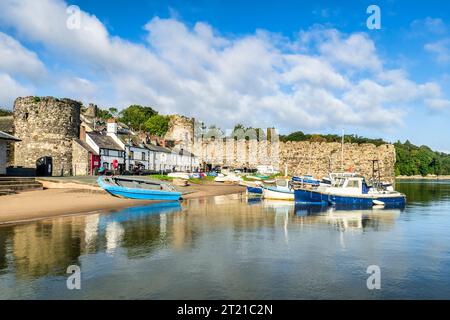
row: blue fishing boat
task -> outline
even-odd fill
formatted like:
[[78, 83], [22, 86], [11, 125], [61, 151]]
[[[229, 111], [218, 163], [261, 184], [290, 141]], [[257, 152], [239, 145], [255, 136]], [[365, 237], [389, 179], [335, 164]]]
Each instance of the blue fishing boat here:
[[247, 187], [247, 192], [253, 194], [257, 194], [262, 195], [263, 191], [263, 188], [260, 186], [248, 186], [247, 184], [246, 189]]
[[347, 205], [372, 206], [376, 205], [389, 206], [404, 206], [406, 203], [406, 196], [398, 192], [380, 188], [370, 187], [367, 185], [364, 178], [360, 176], [347, 176], [336, 180], [334, 184], [330, 186], [326, 186], [318, 187], [315, 189], [297, 188], [294, 192], [295, 200], [298, 203], [324, 205]]
[[101, 176], [96, 180], [100, 187], [109, 193], [114, 196], [131, 199], [148, 200], [154, 200], [177, 201], [181, 198], [181, 192], [176, 191], [173, 186], [170, 185], [163, 182], [152, 181], [148, 180], [121, 177]]

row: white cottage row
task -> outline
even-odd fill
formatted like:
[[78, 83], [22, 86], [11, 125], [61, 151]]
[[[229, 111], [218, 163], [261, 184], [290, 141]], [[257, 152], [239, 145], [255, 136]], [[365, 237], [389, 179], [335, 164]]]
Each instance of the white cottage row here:
[[140, 167], [147, 170], [158, 171], [193, 171], [200, 166], [199, 159], [194, 154], [182, 149], [169, 149], [164, 147], [151, 144], [142, 143], [136, 136], [129, 133], [118, 133], [118, 127], [115, 121], [110, 120], [107, 124], [107, 133], [91, 132], [86, 133], [86, 142], [100, 157], [100, 163], [107, 169], [112, 169], [112, 163], [116, 160], [121, 170], [132, 170], [136, 167]]

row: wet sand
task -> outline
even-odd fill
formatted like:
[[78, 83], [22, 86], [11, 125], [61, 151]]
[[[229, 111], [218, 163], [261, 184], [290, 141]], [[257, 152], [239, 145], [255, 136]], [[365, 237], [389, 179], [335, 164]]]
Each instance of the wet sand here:
[[[76, 189], [60, 189], [62, 188], [25, 192], [18, 194], [3, 196], [0, 197], [0, 224], [21, 222], [37, 220], [59, 216], [89, 213], [97, 211], [110, 211], [135, 206], [153, 203], [158, 201], [150, 201], [123, 199], [112, 196], [103, 191]], [[188, 199], [205, 197], [237, 193], [245, 191], [245, 188], [237, 185], [231, 185], [211, 183], [212, 184], [194, 185], [187, 187], [185, 191], [190, 193], [183, 195], [183, 199]]]

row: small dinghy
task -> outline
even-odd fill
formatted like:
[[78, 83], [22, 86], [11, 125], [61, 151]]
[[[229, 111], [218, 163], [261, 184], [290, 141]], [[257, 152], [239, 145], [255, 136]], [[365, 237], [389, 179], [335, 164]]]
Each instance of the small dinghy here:
[[181, 192], [176, 191], [174, 187], [166, 183], [141, 179], [128, 178], [122, 177], [100, 176], [97, 181], [100, 187], [109, 193], [114, 196], [131, 199], [150, 200], [155, 200], [178, 201], [181, 197]]

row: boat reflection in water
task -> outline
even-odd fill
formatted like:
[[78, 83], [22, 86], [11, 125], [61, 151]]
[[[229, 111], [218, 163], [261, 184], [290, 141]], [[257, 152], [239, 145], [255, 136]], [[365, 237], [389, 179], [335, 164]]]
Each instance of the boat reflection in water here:
[[404, 209], [404, 207], [396, 208], [392, 208], [381, 206], [375, 206], [371, 208], [367, 208], [358, 206], [336, 206], [330, 207], [326, 206], [306, 205], [296, 204], [295, 209], [295, 215], [310, 223], [325, 223], [331, 225], [337, 230], [342, 231], [371, 228], [377, 231], [380, 226], [380, 222], [383, 222], [382, 226], [392, 225]]

